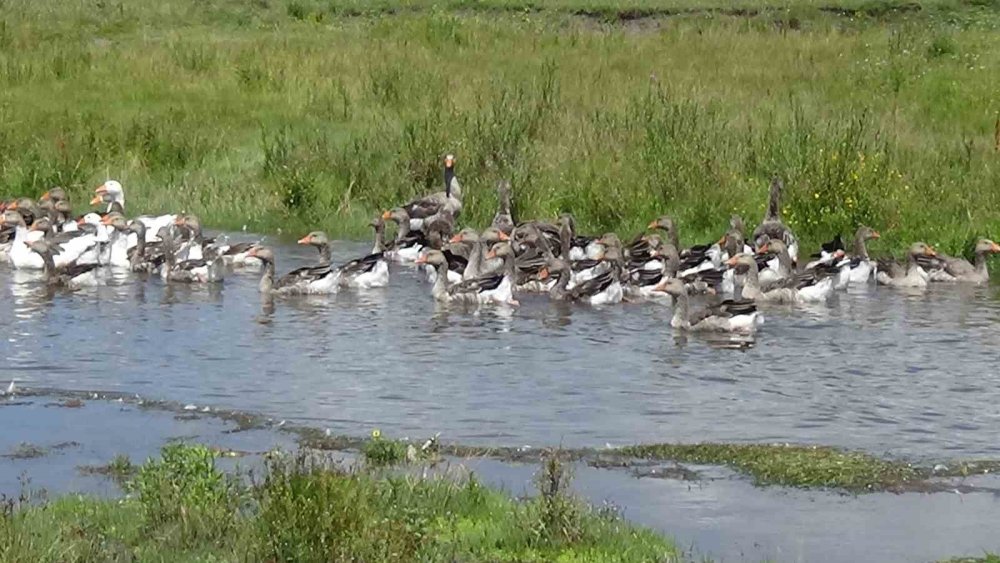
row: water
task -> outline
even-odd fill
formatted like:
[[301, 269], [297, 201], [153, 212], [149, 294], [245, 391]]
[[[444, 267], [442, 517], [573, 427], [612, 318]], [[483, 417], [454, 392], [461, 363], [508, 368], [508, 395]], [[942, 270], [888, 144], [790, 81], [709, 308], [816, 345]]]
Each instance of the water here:
[[[257, 292], [258, 273], [235, 273], [220, 287], [164, 286], [159, 279], [143, 282], [127, 277], [100, 288], [50, 296], [34, 276], [0, 267], [0, 292], [6, 311], [0, 350], [8, 376], [27, 386], [131, 392], [157, 398], [259, 412], [357, 436], [377, 427], [390, 436], [424, 436], [440, 431], [448, 440], [471, 444], [596, 446], [657, 441], [783, 441], [828, 444], [916, 458], [988, 457], [1000, 455], [1000, 391], [993, 366], [1000, 353], [1000, 306], [993, 289], [938, 286], [920, 295], [876, 288], [840, 295], [827, 306], [768, 309], [766, 323], [751, 345], [675, 334], [668, 326], [670, 309], [652, 304], [630, 304], [602, 309], [554, 304], [543, 297], [523, 296], [518, 310], [447, 311], [435, 305], [425, 284], [407, 267], [395, 267], [389, 288], [321, 297], [281, 299], [268, 309]], [[279, 273], [316, 259], [311, 249], [278, 245]], [[369, 245], [342, 243], [335, 245], [335, 262], [362, 255]]]

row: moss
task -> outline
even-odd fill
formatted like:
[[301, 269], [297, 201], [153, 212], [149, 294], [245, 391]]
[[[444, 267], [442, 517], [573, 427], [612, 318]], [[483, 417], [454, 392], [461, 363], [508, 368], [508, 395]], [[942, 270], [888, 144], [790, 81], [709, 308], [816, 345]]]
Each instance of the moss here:
[[724, 465], [751, 476], [757, 485], [780, 485], [798, 487], [834, 488], [854, 492], [897, 489], [921, 480], [921, 473], [909, 464], [880, 459], [864, 453], [847, 451], [831, 447], [778, 444], [731, 444], [703, 443], [699, 444], [657, 444], [630, 446], [620, 449], [621, 454], [649, 459], [672, 460], [699, 464]]

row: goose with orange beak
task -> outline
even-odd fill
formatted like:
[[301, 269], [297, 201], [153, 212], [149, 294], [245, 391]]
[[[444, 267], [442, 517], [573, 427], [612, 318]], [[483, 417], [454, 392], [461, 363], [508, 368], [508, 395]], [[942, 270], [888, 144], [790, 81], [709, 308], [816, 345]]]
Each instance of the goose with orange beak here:
[[500, 242], [486, 253], [486, 259], [501, 258], [504, 264], [502, 273], [483, 276], [448, 286], [447, 277], [447, 258], [440, 250], [430, 250], [417, 259], [417, 263], [431, 265], [439, 271], [432, 288], [432, 296], [441, 303], [500, 304], [515, 306], [519, 304], [513, 297], [513, 291], [516, 275], [513, 250], [508, 242]]
[[[90, 201], [90, 205], [105, 205], [104, 214], [116, 211], [124, 215], [126, 207], [124, 188], [119, 181], [109, 179], [95, 189], [94, 196]], [[176, 214], [167, 214], [158, 216], [140, 215], [133, 220], [142, 222], [146, 228], [146, 242], [150, 243], [158, 241], [157, 233], [164, 227], [174, 224], [177, 218]]]
[[938, 257], [934, 248], [923, 242], [916, 242], [911, 245], [907, 252], [905, 265], [890, 257], [877, 259], [876, 279], [879, 284], [899, 288], [926, 289], [930, 277], [920, 264], [921, 259]]
[[405, 209], [398, 207], [386, 211], [380, 216], [383, 220], [397, 224], [397, 233], [395, 239], [387, 247], [386, 254], [390, 260], [400, 263], [413, 263], [421, 254], [427, 245], [426, 237], [419, 231], [411, 231], [410, 217]]
[[339, 288], [338, 279], [340, 273], [329, 265], [309, 266], [297, 268], [275, 281], [275, 252], [269, 247], [261, 246], [250, 249], [250, 255], [263, 263], [263, 272], [259, 285], [259, 290], [262, 294], [281, 295], [306, 295], [329, 294], [337, 292]]
[[918, 261], [927, 272], [929, 281], [934, 282], [960, 282], [981, 285], [989, 283], [989, 274], [987, 262], [989, 257], [1000, 252], [1000, 245], [989, 239], [978, 239], [973, 249], [974, 262], [970, 262], [966, 259], [938, 253], [932, 258], [918, 257]]
[[[34, 222], [31, 228], [27, 226], [22, 215], [16, 210], [7, 209], [0, 218], [0, 227], [12, 227], [16, 230], [8, 252], [8, 259], [14, 268], [19, 269], [42, 270], [45, 266], [43, 257], [29, 248], [28, 243], [43, 239], [48, 228], [47, 219]], [[74, 263], [86, 253], [97, 245], [97, 239], [95, 235], [87, 233], [80, 233], [73, 236], [66, 236], [49, 248], [53, 261], [54, 268], [62, 268]]]
[[701, 332], [719, 332], [752, 333], [763, 320], [757, 310], [756, 304], [751, 300], [734, 301], [730, 300], [707, 307], [695, 315], [691, 315], [687, 285], [682, 280], [671, 278], [665, 280], [656, 286], [656, 291], [671, 295], [675, 300], [671, 327], [679, 330]]

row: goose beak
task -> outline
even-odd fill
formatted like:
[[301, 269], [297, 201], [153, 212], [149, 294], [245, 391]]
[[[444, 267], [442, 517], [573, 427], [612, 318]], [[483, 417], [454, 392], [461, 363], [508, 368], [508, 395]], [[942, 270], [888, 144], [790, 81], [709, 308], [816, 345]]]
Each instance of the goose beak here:
[[716, 244], [720, 246], [722, 246], [725, 244], [726, 240], [726, 236], [723, 236], [718, 240]]
[[15, 200], [8, 205], [6, 209], [13, 210], [14, 210], [18, 209], [18, 202]]
[[877, 231], [873, 231], [872, 234], [872, 238], [875, 239], [880, 239], [881, 237], [880, 233]]
[[312, 241], [312, 236], [310, 235], [306, 235], [297, 241], [297, 244], [303, 245], [307, 245], [311, 243]]
[[511, 239], [508, 235], [501, 231], [499, 231], [499, 237], [498, 237], [500, 241], [508, 241]]
[[764, 254], [768, 252], [769, 250], [769, 244], [764, 245], [758, 249], [757, 254]]
[[654, 220], [648, 224], [647, 229], [653, 229], [657, 228], [658, 224], [658, 221]]
[[539, 280], [543, 280], [548, 279], [550, 273], [548, 269], [549, 268], [542, 268], [538, 273], [538, 278]]
[[102, 216], [101, 223], [103, 225], [110, 225], [112, 220], [112, 216], [110, 214], [103, 217]]
[[76, 222], [80, 226], [84, 225], [86, 222], [84, 217], [79, 217]]
[[257, 255], [257, 247], [251, 247], [251, 249], [247, 252], [247, 256], [250, 257], [256, 257]]
[[383, 220], [389, 220], [393, 217], [392, 216], [391, 212], [387, 210], [386, 212], [385, 210], [381, 216]]
[[447, 155], [445, 158], [445, 167], [448, 168], [452, 168], [454, 165], [454, 157], [451, 155]]
[[996, 253], [1000, 253], [1000, 244], [994, 243], [993, 244], [991, 248], [991, 252]]
[[427, 259], [426, 255], [421, 255], [415, 260], [414, 264], [419, 265], [427, 264]]
[[43, 193], [40, 198], [40, 201], [47, 201], [50, 199], [50, 195], [49, 191], [47, 191]]
[[927, 256], [935, 257], [937, 254], [936, 250], [932, 247], [930, 246], [926, 246], [924, 254]]
[[665, 278], [659, 282], [653, 287], [652, 291], [661, 292], [665, 291], [666, 285], [668, 280]]
[[455, 235], [449, 239], [449, 243], [453, 244], [463, 242], [464, 238], [462, 234], [457, 234]]
[[103, 200], [102, 195], [96, 195], [90, 200], [89, 204], [92, 205], [97, 205], [101, 204]]
[[496, 251], [493, 249], [492, 249], [487, 253], [486, 258], [487, 259], [491, 259], [496, 258]]
[[176, 217], [173, 223], [175, 225], [180, 226], [185, 224], [185, 220], [183, 216], [180, 216]]
[[737, 256], [733, 256], [726, 261], [726, 264], [731, 267], [733, 267], [737, 265]]

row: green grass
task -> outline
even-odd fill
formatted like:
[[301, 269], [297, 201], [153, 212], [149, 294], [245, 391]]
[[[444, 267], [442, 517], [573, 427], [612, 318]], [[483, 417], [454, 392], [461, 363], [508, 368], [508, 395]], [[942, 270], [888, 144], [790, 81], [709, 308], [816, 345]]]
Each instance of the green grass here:
[[865, 222], [883, 232], [874, 252], [896, 251], [917, 238], [956, 253], [999, 228], [1000, 179], [994, 70], [1000, 66], [997, 0], [870, 1], [674, 0], [412, 0], [403, 2], [346, 0], [111, 1], [5, 0], [0, 18], [0, 196], [36, 194], [53, 185], [67, 185], [78, 203], [107, 176], [124, 182], [132, 212], [192, 211], [216, 227], [303, 231], [322, 228], [337, 234], [361, 235], [366, 221], [379, 210], [439, 186], [441, 155], [455, 152], [467, 200], [462, 222], [483, 226], [495, 211], [494, 185], [501, 177], [513, 181], [517, 216], [549, 218], [572, 211], [586, 230], [634, 233], [663, 212], [678, 216], [686, 243], [716, 240], [735, 211], [756, 222], [763, 212], [769, 178], [776, 173], [787, 180], [786, 219], [810, 245]]
[[162, 458], [146, 462], [128, 486], [129, 497], [112, 500], [69, 495], [39, 504], [26, 499], [4, 503], [0, 516], [0, 561], [98, 561], [121, 560], [168, 561], [674, 561], [681, 556], [672, 543], [650, 532], [625, 523], [617, 514], [584, 506], [568, 492], [569, 475], [561, 459], [549, 458], [539, 473], [539, 496], [521, 501], [480, 485], [475, 479], [421, 478], [386, 471], [342, 472], [322, 459], [306, 455], [273, 457], [264, 473], [247, 482], [216, 470], [211, 449], [199, 446], [172, 445], [164, 448]]
[[779, 485], [810, 488], [815, 487], [840, 489], [852, 492], [900, 490], [909, 485], [920, 483], [925, 478], [922, 473], [908, 464], [880, 459], [864, 453], [847, 451], [831, 447], [759, 444], [660, 444], [629, 446], [621, 449], [620, 453], [641, 458], [669, 460], [700, 464], [725, 465], [749, 475], [760, 485]]

